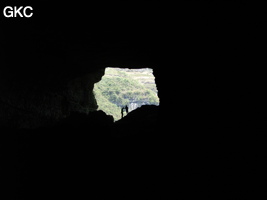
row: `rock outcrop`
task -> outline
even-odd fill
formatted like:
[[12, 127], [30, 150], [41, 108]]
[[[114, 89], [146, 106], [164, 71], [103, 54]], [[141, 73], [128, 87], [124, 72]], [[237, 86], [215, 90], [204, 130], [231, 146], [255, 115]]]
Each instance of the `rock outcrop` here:
[[126, 137], [131, 136], [143, 138], [150, 137], [152, 138], [157, 136], [159, 133], [158, 129], [157, 131], [159, 120], [159, 114], [160, 106], [150, 105], [144, 105], [139, 108], [128, 113], [126, 116], [119, 120], [115, 122], [113, 131], [112, 132], [113, 135], [119, 137]]

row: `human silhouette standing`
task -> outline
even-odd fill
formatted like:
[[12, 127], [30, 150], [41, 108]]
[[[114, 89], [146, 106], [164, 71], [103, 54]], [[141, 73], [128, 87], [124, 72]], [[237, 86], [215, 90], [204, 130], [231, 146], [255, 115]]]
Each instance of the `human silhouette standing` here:
[[128, 113], [128, 106], [126, 104], [125, 108], [127, 115]]
[[123, 118], [124, 107], [122, 107], [121, 110], [121, 118]]

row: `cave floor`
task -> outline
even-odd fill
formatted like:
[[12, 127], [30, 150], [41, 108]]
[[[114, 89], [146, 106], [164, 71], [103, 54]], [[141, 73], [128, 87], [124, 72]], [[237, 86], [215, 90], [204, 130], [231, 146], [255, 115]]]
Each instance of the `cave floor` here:
[[[243, 198], [258, 191], [263, 187], [258, 180], [258, 173], [263, 165], [262, 153], [265, 142], [259, 138], [248, 145], [245, 139], [236, 139], [231, 142], [226, 143], [226, 139], [211, 143], [204, 140], [174, 141], [174, 138], [164, 137], [122, 137], [101, 138], [90, 140], [78, 132], [74, 135], [65, 135], [49, 132], [22, 132], [10, 134], [1, 140], [2, 153], [7, 180], [5, 187], [12, 187], [10, 195], [17, 199], [35, 199], [33, 198], [44, 199], [55, 194], [61, 197], [85, 195], [89, 197], [100, 197], [104, 198], [112, 196], [121, 199], [151, 199], [164, 199], [166, 192], [177, 197], [185, 195], [211, 198], [216, 199], [222, 199], [228, 196], [239, 198]], [[253, 187], [247, 188], [248, 184], [253, 182]], [[257, 134], [263, 134], [263, 132], [258, 132]]]

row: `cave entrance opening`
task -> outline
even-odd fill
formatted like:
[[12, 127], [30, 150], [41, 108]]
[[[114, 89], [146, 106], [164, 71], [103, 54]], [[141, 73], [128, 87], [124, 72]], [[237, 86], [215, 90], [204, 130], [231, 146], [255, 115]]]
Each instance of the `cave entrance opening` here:
[[150, 68], [145, 68], [131, 69], [127, 68], [107, 67], [105, 69], [105, 73], [100, 82], [95, 83], [93, 91], [98, 105], [98, 110], [102, 110], [108, 115], [112, 115], [115, 121], [116, 121], [127, 115], [126, 107], [128, 107], [128, 113], [134, 110], [143, 105], [159, 105], [159, 101], [158, 92], [155, 81], [155, 78], [153, 74], [153, 70]]

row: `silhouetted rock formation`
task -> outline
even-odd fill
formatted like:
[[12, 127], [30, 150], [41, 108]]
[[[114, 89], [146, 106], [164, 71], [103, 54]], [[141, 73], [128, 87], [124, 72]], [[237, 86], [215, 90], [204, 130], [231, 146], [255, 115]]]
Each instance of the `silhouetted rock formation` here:
[[102, 111], [93, 111], [95, 112], [91, 112], [88, 114], [76, 112], [72, 112], [69, 117], [68, 117], [60, 122], [57, 123], [54, 128], [59, 128], [66, 129], [70, 128], [81, 129], [90, 129], [92, 124], [97, 127], [100, 128], [112, 125], [114, 120], [112, 116], [108, 115], [107, 115]]
[[119, 120], [115, 122], [115, 126], [114, 124], [115, 129], [113, 132], [114, 135], [121, 136], [137, 135], [141, 137], [145, 137], [145, 136], [154, 134], [154, 136], [158, 134], [157, 133], [156, 131], [159, 121], [159, 110], [160, 106], [150, 105], [144, 105], [139, 108], [130, 112], [126, 116]]

